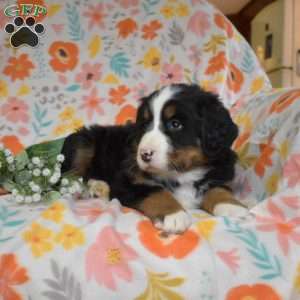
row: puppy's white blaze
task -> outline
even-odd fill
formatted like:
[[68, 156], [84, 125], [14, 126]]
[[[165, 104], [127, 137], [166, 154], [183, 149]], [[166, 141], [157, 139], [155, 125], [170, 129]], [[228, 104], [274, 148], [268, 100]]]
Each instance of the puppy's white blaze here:
[[143, 169], [147, 168], [148, 164], [142, 161], [139, 154], [141, 149], [154, 151], [150, 166], [158, 169], [166, 170], [168, 165], [168, 153], [170, 150], [170, 146], [168, 142], [167, 137], [161, 132], [160, 127], [161, 114], [163, 109], [164, 105], [169, 101], [176, 91], [175, 88], [168, 86], [161, 91], [158, 96], [153, 99], [151, 105], [153, 116], [153, 125], [152, 129], [143, 136], [141, 140], [138, 148], [138, 152], [137, 161], [140, 167]]
[[153, 99], [152, 104], [153, 119], [154, 125], [153, 130], [159, 130], [160, 119], [162, 110], [167, 101], [169, 101], [176, 92], [176, 90], [174, 87], [168, 86], [161, 90], [161, 91], [157, 97]]

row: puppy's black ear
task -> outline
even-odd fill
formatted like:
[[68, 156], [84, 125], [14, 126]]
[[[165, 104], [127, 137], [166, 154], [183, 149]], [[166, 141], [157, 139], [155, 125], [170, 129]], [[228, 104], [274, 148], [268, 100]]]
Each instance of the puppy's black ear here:
[[228, 110], [227, 110], [219, 100], [217, 96], [212, 94], [207, 94], [206, 100], [199, 103], [199, 111], [200, 117], [202, 121], [200, 139], [201, 137], [201, 143], [204, 153], [208, 156], [213, 156], [225, 149], [229, 149], [234, 141], [238, 135], [238, 128], [234, 122], [233, 122]]

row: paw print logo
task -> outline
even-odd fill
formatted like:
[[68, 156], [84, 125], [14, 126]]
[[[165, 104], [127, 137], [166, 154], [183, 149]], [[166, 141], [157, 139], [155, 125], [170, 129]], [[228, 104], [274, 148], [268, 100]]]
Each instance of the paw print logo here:
[[25, 23], [22, 17], [19, 16], [14, 19], [13, 23], [8, 23], [5, 27], [5, 31], [9, 34], [11, 34], [10, 41], [11, 45], [16, 48], [22, 45], [27, 45], [33, 47], [37, 46], [39, 41], [39, 35], [41, 35], [45, 30], [44, 25], [40, 23], [35, 24], [35, 19], [32, 17], [27, 17], [25, 21]]

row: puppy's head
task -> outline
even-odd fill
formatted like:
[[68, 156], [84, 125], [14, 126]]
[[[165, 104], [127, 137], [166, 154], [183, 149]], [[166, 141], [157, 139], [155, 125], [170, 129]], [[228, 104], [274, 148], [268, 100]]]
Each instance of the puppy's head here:
[[217, 97], [211, 93], [205, 92], [195, 85], [175, 84], [163, 88], [142, 99], [138, 111], [136, 124], [139, 129], [140, 133], [138, 140], [137, 153], [136, 159], [139, 167], [144, 171], [155, 174], [163, 175], [167, 175], [174, 172], [185, 172], [205, 165], [223, 150], [230, 148], [234, 140], [237, 136], [238, 131], [229, 114]]

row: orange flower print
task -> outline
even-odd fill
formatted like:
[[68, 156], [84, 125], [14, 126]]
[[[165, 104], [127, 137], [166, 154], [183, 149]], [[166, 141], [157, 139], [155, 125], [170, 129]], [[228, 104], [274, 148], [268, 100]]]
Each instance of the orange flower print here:
[[256, 220], [258, 224], [256, 229], [266, 232], [272, 232], [272, 231], [276, 232], [277, 238], [278, 243], [284, 255], [287, 256], [289, 253], [290, 245], [290, 241], [292, 241], [300, 246], [300, 232], [295, 231], [299, 228], [300, 222], [300, 218], [298, 217], [288, 220], [285, 216], [283, 211], [269, 199], [267, 206], [270, 216], [261, 216], [257, 215]]
[[21, 143], [18, 137], [14, 135], [5, 135], [7, 136], [0, 137], [0, 143], [2, 143], [3, 144], [5, 148], [9, 149], [13, 154], [14, 155], [16, 155], [21, 152], [25, 149], [23, 145]]
[[154, 39], [157, 35], [157, 31], [161, 28], [162, 28], [162, 24], [159, 21], [155, 20], [153, 22], [152, 20], [149, 24], [145, 24], [142, 28], [143, 33], [142, 38], [146, 40], [150, 40]]
[[257, 175], [261, 177], [263, 177], [267, 166], [272, 166], [272, 159], [271, 157], [274, 151], [274, 148], [269, 144], [262, 144], [261, 146], [260, 144], [260, 149], [261, 153], [256, 163], [254, 168]]
[[229, 70], [228, 74], [227, 81], [228, 88], [236, 93], [240, 90], [242, 85], [243, 85], [244, 79], [243, 73], [233, 64], [231, 62], [229, 65]]
[[122, 8], [123, 8], [127, 9], [138, 5], [139, 4], [139, 0], [116, 0], [116, 2], [118, 2]]
[[261, 283], [256, 284], [251, 286], [249, 285], [242, 285], [232, 288], [227, 294], [225, 300], [251, 300], [280, 300], [282, 299], [274, 289], [274, 288], [269, 285]]
[[57, 42], [53, 42], [49, 49], [49, 53], [52, 58], [50, 61], [50, 64], [54, 71], [63, 72], [64, 72], [68, 70], [73, 70], [76, 66], [78, 62], [78, 48], [76, 44], [69, 42], [55, 41]]
[[123, 107], [116, 117], [116, 124], [119, 125], [130, 123], [134, 123], [136, 119], [136, 108], [131, 105], [127, 105]]
[[222, 15], [218, 13], [214, 16], [214, 18], [215, 24], [220, 28], [224, 30], [227, 34], [228, 37], [231, 38], [233, 37], [233, 27], [231, 23]]
[[290, 91], [285, 93], [278, 98], [272, 105], [269, 112], [272, 113], [280, 113], [283, 111], [298, 99], [299, 101], [300, 99], [300, 91], [298, 90], [293, 90], [295, 91]]
[[28, 57], [28, 55], [23, 53], [18, 57], [10, 57], [8, 60], [8, 65], [3, 69], [3, 73], [8, 76], [14, 81], [17, 79], [21, 79], [22, 80], [27, 77], [30, 76], [31, 70], [35, 68], [34, 64], [31, 61]]
[[17, 258], [15, 254], [4, 254], [0, 256], [0, 295], [2, 300], [21, 300], [24, 298], [17, 292], [16, 287], [17, 285], [21, 285], [25, 283], [29, 280], [26, 269], [18, 264]]
[[103, 29], [105, 27], [104, 24], [104, 20], [107, 15], [104, 12], [105, 7], [103, 3], [99, 3], [95, 5], [90, 4], [89, 6], [88, 4], [88, 10], [83, 13], [83, 16], [87, 17], [89, 20], [88, 29], [93, 29], [94, 26], [97, 26]]
[[205, 72], [206, 75], [211, 75], [224, 69], [225, 69], [226, 66], [228, 62], [227, 61], [224, 51], [220, 51], [216, 56], [212, 57], [209, 61], [209, 65]]
[[[24, 3], [28, 4], [32, 4], [34, 8], [34, 5], [38, 5], [43, 7], [47, 7], [44, 0], [18, 0], [17, 3], [20, 9], [20, 4], [24, 4]], [[40, 13], [36, 16], [34, 16], [36, 22], [41, 22], [47, 15], [45, 11], [45, 14], [41, 13]], [[32, 12], [33, 14], [33, 11]]]
[[135, 31], [137, 30], [137, 24], [133, 19], [129, 18], [128, 18], [117, 23], [117, 27], [119, 31], [119, 36], [125, 39], [126, 38]]
[[251, 132], [247, 131], [239, 135], [237, 139], [235, 140], [233, 145], [233, 149], [237, 150], [241, 148], [249, 139]]
[[154, 254], [160, 257], [164, 258], [169, 257], [173, 257], [177, 259], [181, 259], [185, 257], [194, 250], [199, 243], [200, 238], [194, 231], [188, 230], [181, 235], [177, 235], [163, 236], [160, 231], [153, 226], [152, 222], [148, 220], [144, 220], [138, 224], [139, 238], [143, 245], [150, 251]]
[[124, 103], [126, 100], [124, 97], [129, 94], [130, 90], [127, 86], [123, 85], [121, 85], [116, 88], [111, 88], [109, 92], [110, 97], [109, 101], [114, 104], [120, 105]]

